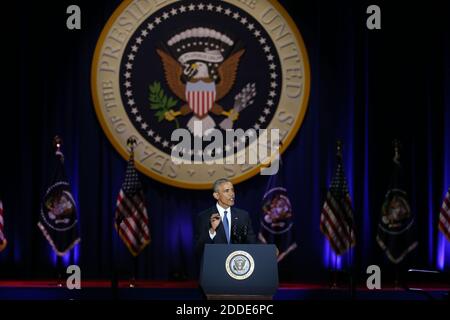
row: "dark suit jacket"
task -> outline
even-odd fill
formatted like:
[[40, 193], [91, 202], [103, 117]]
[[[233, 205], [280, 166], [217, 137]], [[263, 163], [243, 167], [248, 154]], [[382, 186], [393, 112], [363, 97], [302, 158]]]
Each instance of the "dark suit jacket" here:
[[[211, 239], [209, 234], [210, 224], [210, 216], [214, 213], [218, 213], [217, 207], [214, 206], [198, 214], [195, 226], [195, 240], [196, 252], [200, 257], [203, 252], [204, 244], [208, 243], [213, 244], [213, 243], [218, 244], [227, 243], [225, 232], [222, 222], [218, 226], [214, 239]], [[256, 237], [254, 233], [249, 215], [247, 211], [232, 207], [231, 210], [231, 243], [256, 243]]]

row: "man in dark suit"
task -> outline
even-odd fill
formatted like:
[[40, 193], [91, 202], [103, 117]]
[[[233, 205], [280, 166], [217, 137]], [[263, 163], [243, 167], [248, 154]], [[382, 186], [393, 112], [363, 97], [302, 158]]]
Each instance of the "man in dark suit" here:
[[213, 196], [217, 201], [216, 205], [200, 213], [197, 218], [195, 234], [196, 250], [197, 254], [201, 256], [205, 243], [215, 244], [236, 243], [256, 243], [256, 237], [253, 231], [251, 220], [247, 211], [232, 207], [235, 201], [235, 194], [233, 184], [227, 179], [222, 178], [216, 181], [213, 185]]

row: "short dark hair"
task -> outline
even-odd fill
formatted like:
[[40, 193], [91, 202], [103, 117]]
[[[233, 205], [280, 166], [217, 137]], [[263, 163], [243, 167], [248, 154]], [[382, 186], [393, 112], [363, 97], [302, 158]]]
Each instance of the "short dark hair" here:
[[226, 178], [221, 178], [217, 180], [213, 183], [213, 192], [218, 192], [218, 190], [220, 185], [227, 182], [232, 182]]

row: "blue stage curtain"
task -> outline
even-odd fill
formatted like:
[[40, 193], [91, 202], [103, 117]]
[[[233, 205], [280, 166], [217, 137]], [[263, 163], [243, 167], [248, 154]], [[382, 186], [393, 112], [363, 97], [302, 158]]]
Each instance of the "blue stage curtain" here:
[[[355, 4], [351, 1], [285, 1], [280, 1], [295, 20], [302, 34], [308, 51], [311, 69], [311, 89], [308, 111], [297, 136], [283, 155], [283, 176], [293, 206], [295, 231], [298, 247], [285, 262], [291, 281], [318, 281], [328, 279], [330, 269], [348, 267], [349, 255], [339, 258], [333, 255], [319, 229], [320, 212], [335, 164], [335, 141], [340, 138], [344, 144], [344, 165], [354, 206], [358, 240], [352, 254], [356, 272], [363, 274], [369, 264], [389, 265], [374, 238], [383, 199], [389, 183], [392, 152], [391, 141], [396, 138], [402, 141], [402, 160], [408, 179], [408, 188], [412, 209], [418, 216], [420, 245], [405, 263], [410, 266], [449, 269], [450, 244], [441, 238], [437, 230], [438, 211], [450, 182], [450, 39], [448, 6], [441, 1], [430, 1], [420, 6], [382, 3], [382, 29], [370, 31], [365, 26], [368, 0]], [[5, 20], [3, 30], [10, 30], [5, 39], [2, 77], [7, 83], [2, 94], [0, 137], [2, 144], [0, 187], [5, 213], [5, 231], [9, 245], [0, 255], [0, 278], [46, 278], [55, 276], [55, 257], [36, 226], [43, 189], [51, 172], [52, 138], [56, 133], [64, 139], [65, 165], [78, 206], [81, 228], [81, 242], [64, 262], [79, 264], [85, 278], [109, 278], [115, 269], [121, 278], [128, 279], [133, 269], [132, 258], [113, 229], [115, 202], [124, 174], [126, 163], [113, 148], [102, 131], [95, 115], [90, 92], [90, 68], [95, 45], [102, 28], [120, 1], [76, 1], [82, 11], [82, 30], [70, 31], [65, 28], [66, 11], [69, 1], [29, 1], [25, 9], [11, 3], [12, 27]], [[164, 185], [143, 176], [142, 181], [146, 192], [152, 242], [140, 255], [138, 261], [138, 279], [196, 279], [198, 266], [194, 258], [193, 225], [196, 214], [214, 203], [211, 191], [188, 191]], [[237, 198], [236, 205], [251, 212], [255, 230], [259, 229], [262, 198], [268, 178], [259, 175], [236, 186]]]

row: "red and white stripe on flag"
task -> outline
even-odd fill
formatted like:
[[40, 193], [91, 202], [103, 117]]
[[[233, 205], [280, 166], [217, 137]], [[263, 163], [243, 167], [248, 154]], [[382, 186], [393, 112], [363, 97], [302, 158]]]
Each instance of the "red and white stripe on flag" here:
[[144, 201], [143, 193], [139, 192], [130, 197], [121, 189], [118, 196], [116, 214], [116, 228], [120, 236], [130, 251], [136, 257], [149, 242], [150, 244], [150, 234], [148, 226], [148, 216]]
[[4, 233], [4, 227], [3, 208], [3, 204], [1, 200], [0, 201], [0, 251], [1, 251], [5, 248], [7, 243]]
[[449, 241], [450, 241], [450, 188], [444, 198], [442, 205], [440, 209], [439, 222], [439, 228]]
[[216, 91], [186, 91], [186, 95], [189, 107], [193, 112], [196, 115], [201, 118], [205, 115], [212, 109], [216, 96]]
[[348, 194], [340, 202], [332, 196], [331, 192], [328, 192], [322, 209], [320, 221], [320, 229], [327, 238], [332, 248], [338, 255], [342, 254], [355, 244], [356, 241], [353, 226], [348, 223], [353, 219], [352, 214], [351, 200]]

